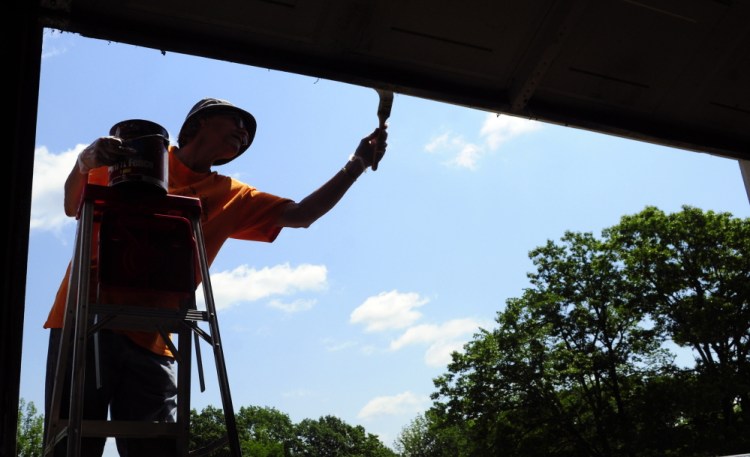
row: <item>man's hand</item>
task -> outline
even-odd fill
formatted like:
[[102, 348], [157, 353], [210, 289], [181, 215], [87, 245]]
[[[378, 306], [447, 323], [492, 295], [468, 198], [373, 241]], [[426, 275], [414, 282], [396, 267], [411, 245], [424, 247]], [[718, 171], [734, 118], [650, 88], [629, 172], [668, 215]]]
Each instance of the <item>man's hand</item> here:
[[99, 138], [83, 150], [76, 159], [80, 174], [86, 174], [91, 170], [103, 166], [109, 166], [119, 162], [132, 155], [138, 153], [135, 149], [125, 146], [120, 138], [109, 136]]
[[365, 168], [372, 167], [374, 158], [376, 163], [379, 162], [385, 154], [387, 144], [386, 140], [388, 135], [386, 129], [387, 127], [375, 129], [371, 134], [361, 140], [354, 154], [354, 156], [362, 160]]

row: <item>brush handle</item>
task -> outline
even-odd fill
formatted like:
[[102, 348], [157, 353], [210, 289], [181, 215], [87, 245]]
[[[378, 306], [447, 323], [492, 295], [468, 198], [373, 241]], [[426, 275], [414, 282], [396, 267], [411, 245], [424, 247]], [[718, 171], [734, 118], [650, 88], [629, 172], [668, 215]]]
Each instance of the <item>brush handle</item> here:
[[[388, 90], [379, 89], [375, 89], [379, 97], [379, 103], [377, 113], [379, 121], [379, 128], [384, 129], [386, 121], [390, 115], [393, 101], [393, 92]], [[375, 150], [373, 154], [373, 158], [371, 167], [373, 171], [377, 170], [379, 155], [379, 151]]]

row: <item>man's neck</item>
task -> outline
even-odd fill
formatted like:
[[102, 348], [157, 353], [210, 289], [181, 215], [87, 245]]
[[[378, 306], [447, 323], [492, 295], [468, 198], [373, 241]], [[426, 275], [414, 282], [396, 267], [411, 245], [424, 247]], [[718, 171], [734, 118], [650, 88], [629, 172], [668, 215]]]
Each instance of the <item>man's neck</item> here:
[[179, 160], [187, 167], [191, 170], [197, 173], [206, 173], [210, 172], [212, 163], [201, 159], [206, 156], [202, 154], [197, 149], [197, 145], [191, 143], [181, 148], [176, 147], [174, 153]]

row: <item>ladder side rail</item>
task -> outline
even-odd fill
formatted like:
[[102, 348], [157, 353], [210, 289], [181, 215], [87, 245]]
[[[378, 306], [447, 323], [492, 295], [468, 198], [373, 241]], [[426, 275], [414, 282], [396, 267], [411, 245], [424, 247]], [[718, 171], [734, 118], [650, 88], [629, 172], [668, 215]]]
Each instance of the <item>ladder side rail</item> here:
[[68, 420], [61, 419], [61, 406], [62, 396], [68, 374], [67, 368], [71, 353], [68, 349], [73, 336], [73, 326], [76, 320], [77, 306], [76, 300], [81, 259], [80, 250], [84, 240], [88, 239], [83, 233], [83, 225], [78, 223], [70, 270], [63, 326], [61, 330], [60, 342], [58, 344], [58, 351], [49, 410], [48, 428], [44, 452], [44, 456], [54, 454], [54, 448], [66, 434]]
[[177, 363], [177, 387], [178, 391], [177, 412], [177, 423], [180, 427], [177, 431], [178, 436], [176, 441], [177, 453], [178, 456], [187, 456], [189, 452], [191, 416], [190, 418], [191, 392], [191, 377], [192, 363], [191, 365], [192, 338], [191, 331], [185, 327], [177, 331], [179, 349], [182, 358]]
[[73, 337], [73, 350], [71, 386], [69, 409], [67, 455], [72, 456], [80, 456], [82, 430], [86, 353], [86, 348], [88, 337], [87, 327], [88, 317], [91, 258], [91, 241], [92, 237], [94, 212], [93, 203], [85, 200], [81, 209], [80, 223], [82, 227], [82, 241], [79, 248], [80, 258], [77, 275], [80, 287], [78, 287], [75, 315], [76, 316]]
[[217, 316], [210, 279], [209, 271], [201, 222], [199, 217], [193, 216], [191, 220], [196, 237], [198, 250], [203, 292], [207, 310], [217, 373], [224, 412], [225, 421], [231, 454], [236, 457], [241, 457], [240, 445], [229, 386], [222, 344], [220, 336]]

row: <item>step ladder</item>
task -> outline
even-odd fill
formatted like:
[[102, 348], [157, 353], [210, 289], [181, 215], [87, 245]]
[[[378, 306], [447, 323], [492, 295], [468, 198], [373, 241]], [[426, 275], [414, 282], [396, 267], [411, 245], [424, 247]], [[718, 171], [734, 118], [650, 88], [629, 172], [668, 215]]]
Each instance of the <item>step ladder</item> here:
[[[228, 381], [200, 220], [200, 199], [166, 194], [127, 192], [122, 188], [88, 184], [84, 189], [78, 214], [78, 224], [57, 368], [55, 375], [44, 456], [52, 455], [57, 444], [67, 437], [67, 456], [79, 457], [82, 437], [149, 438], [173, 438], [179, 456], [203, 455], [228, 443], [232, 457], [240, 457], [241, 453]], [[159, 332], [175, 357], [177, 369], [177, 419], [175, 423], [132, 421], [92, 420], [83, 419], [83, 392], [87, 345], [94, 344], [95, 355], [98, 348], [98, 332], [103, 329], [121, 329]], [[206, 389], [199, 346], [203, 340], [213, 349], [227, 435], [209, 447], [189, 452], [191, 372], [191, 354], [195, 350], [201, 393]], [[143, 306], [143, 303], [107, 303], [107, 297], [144, 297], [151, 293], [160, 299], [180, 301], [182, 305], [172, 308]], [[195, 299], [198, 279], [200, 277], [206, 310], [197, 310]], [[69, 418], [61, 418], [61, 401], [64, 395], [69, 396]], [[177, 346], [171, 341], [170, 334], [177, 336]], [[98, 377], [98, 359], [95, 368]]]

